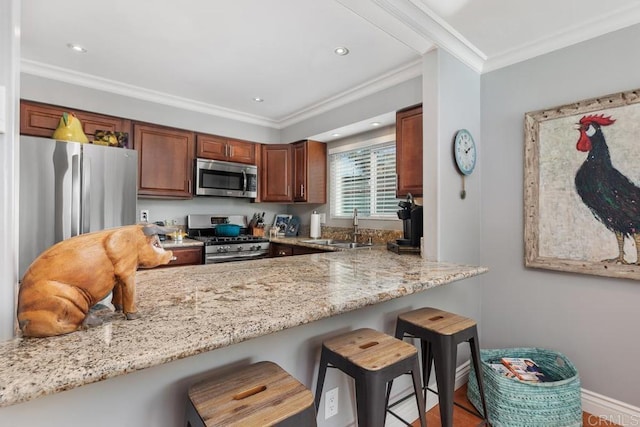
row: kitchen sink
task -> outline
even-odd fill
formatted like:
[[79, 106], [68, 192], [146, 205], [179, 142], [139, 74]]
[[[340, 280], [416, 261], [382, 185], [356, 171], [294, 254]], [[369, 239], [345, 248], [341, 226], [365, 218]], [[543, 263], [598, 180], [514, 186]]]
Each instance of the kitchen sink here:
[[312, 239], [310, 240], [306, 240], [302, 241], [302, 243], [306, 243], [320, 245], [328, 245], [335, 241], [332, 239]]
[[350, 249], [365, 248], [373, 246], [365, 243], [356, 243], [348, 241], [331, 239], [313, 239], [309, 240], [305, 240], [301, 243], [306, 243], [334, 247], [339, 248]]

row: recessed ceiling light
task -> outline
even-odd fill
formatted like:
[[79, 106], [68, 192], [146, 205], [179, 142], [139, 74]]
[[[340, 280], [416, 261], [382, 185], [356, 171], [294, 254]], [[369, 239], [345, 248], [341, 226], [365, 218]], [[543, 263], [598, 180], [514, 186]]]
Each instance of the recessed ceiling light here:
[[379, 122], [372, 122], [371, 125], [372, 126], [376, 127], [381, 125], [381, 123]]
[[334, 133], [330, 136], [335, 137], [337, 137], [341, 135], [338, 133]]
[[338, 47], [334, 49], [334, 53], [340, 56], [344, 56], [348, 54], [349, 54], [349, 49], [345, 47]]
[[253, 99], [254, 101], [259, 103], [264, 101], [265, 100], [259, 97], [254, 97]]
[[87, 51], [87, 49], [77, 44], [72, 43], [68, 43], [67, 46], [69, 48], [75, 51], [76, 52], [82, 53], [86, 53]]

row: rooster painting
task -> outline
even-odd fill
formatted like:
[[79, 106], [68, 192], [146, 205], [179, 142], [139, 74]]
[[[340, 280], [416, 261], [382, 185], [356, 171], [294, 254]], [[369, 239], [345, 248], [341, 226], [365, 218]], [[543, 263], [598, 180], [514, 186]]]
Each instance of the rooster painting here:
[[630, 264], [625, 258], [624, 247], [624, 237], [631, 238], [635, 241], [637, 255], [635, 264], [640, 264], [640, 188], [613, 166], [611, 160], [609, 150], [601, 127], [613, 125], [616, 120], [601, 114], [584, 116], [578, 123], [580, 136], [576, 146], [577, 150], [588, 153], [587, 157], [577, 172], [575, 178], [575, 187], [579, 196], [595, 217], [599, 221], [615, 234], [617, 241], [619, 252], [617, 257], [602, 261], [622, 264]]

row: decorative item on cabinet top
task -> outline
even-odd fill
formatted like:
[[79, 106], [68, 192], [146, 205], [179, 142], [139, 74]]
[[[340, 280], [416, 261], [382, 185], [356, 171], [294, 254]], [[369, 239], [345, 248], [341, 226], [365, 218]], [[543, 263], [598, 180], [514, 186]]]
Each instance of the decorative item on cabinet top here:
[[72, 113], [64, 112], [60, 118], [58, 126], [54, 132], [51, 138], [62, 141], [71, 141], [83, 143], [87, 143], [89, 142], [87, 137], [83, 131], [82, 126], [78, 118]]
[[128, 148], [128, 142], [129, 136], [127, 132], [118, 132], [102, 130], [96, 130], [94, 136], [94, 140], [91, 142], [98, 145], [104, 145], [122, 148]]

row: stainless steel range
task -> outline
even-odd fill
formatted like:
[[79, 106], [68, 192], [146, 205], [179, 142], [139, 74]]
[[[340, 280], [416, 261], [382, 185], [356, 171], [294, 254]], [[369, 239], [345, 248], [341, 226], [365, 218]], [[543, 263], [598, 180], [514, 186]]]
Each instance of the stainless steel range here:
[[[189, 237], [203, 242], [205, 251], [205, 264], [239, 261], [263, 258], [267, 257], [269, 253], [269, 242], [267, 238], [249, 235], [246, 216], [242, 215], [213, 215], [193, 214], [187, 216], [187, 232]], [[216, 227], [220, 224], [234, 224], [240, 226], [240, 235], [234, 237], [216, 236]]]

